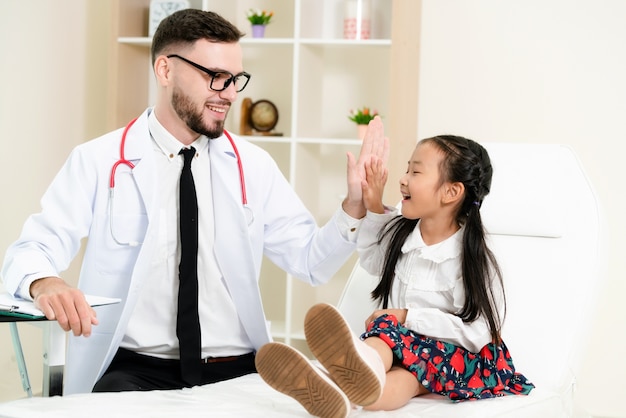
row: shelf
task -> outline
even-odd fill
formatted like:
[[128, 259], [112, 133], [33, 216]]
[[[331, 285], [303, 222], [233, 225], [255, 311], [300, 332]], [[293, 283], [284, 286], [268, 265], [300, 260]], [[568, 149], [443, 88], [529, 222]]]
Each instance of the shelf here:
[[246, 139], [251, 142], [260, 144], [265, 143], [278, 143], [289, 144], [293, 142], [293, 138], [289, 137], [279, 136], [249, 136], [241, 135], [241, 137]]
[[258, 46], [267, 45], [294, 45], [294, 39], [292, 38], [250, 38], [244, 37], [239, 40], [242, 45], [260, 45]]
[[[277, 44], [286, 45], [292, 45], [298, 43], [305, 45], [332, 46], [348, 46], [352, 47], [359, 46], [391, 46], [391, 39], [385, 39], [356, 40], [344, 39], [333, 39], [311, 38], [303, 38], [297, 40], [293, 38], [251, 38], [243, 37], [239, 42], [243, 45], [249, 44], [254, 45], [272, 45]], [[152, 37], [119, 37], [118, 42], [122, 44], [128, 44], [144, 46], [150, 46], [152, 42]]]
[[357, 47], [361, 46], [365, 47], [370, 46], [391, 46], [391, 39], [376, 39], [362, 40], [340, 39], [331, 39], [309, 38], [304, 38], [299, 40], [300, 43], [304, 45], [334, 46], [342, 46]]
[[361, 147], [362, 141], [359, 139], [333, 138], [323, 138], [319, 137], [315, 138], [298, 138], [279, 136], [240, 136], [254, 143], [275, 143], [292, 144], [290, 143], [299, 144], [313, 144], [336, 145], [348, 145]]
[[319, 138], [299, 138], [294, 142], [302, 144], [311, 144], [334, 145], [350, 145], [360, 147], [363, 142], [359, 139], [332, 138], [323, 138], [317, 137]]
[[119, 37], [118, 39], [118, 43], [123, 44], [136, 45], [150, 47], [152, 42], [152, 37]]
[[[270, 327], [271, 333], [274, 338], [281, 339], [286, 339], [288, 335], [286, 331], [286, 326], [284, 321], [270, 321]], [[301, 325], [296, 329], [292, 329], [288, 336], [292, 339], [301, 340], [305, 340], [305, 336], [303, 326]]]

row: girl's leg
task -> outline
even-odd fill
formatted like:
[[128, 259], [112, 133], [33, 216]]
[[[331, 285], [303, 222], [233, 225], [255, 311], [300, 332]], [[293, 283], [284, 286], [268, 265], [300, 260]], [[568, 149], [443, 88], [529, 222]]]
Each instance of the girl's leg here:
[[[386, 374], [386, 380], [381, 397], [374, 403], [363, 408], [367, 410], [393, 410], [401, 407], [407, 404], [413, 397], [425, 394], [430, 393], [425, 387], [420, 384], [412, 373], [400, 366], [393, 366], [390, 371]], [[369, 337], [366, 341], [371, 340]]]
[[383, 363], [384, 367], [387, 372], [391, 369], [394, 359], [395, 358], [391, 349], [387, 343], [378, 337], [369, 337], [364, 340], [367, 345], [375, 349], [380, 357]]

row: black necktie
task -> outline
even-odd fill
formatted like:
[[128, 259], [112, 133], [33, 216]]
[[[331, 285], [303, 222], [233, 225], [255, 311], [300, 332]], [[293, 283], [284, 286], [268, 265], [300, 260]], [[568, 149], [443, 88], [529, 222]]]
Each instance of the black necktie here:
[[179, 341], [181, 370], [182, 379], [192, 385], [200, 384], [201, 372], [201, 334], [198, 313], [198, 288], [197, 269], [198, 247], [198, 211], [197, 200], [194, 182], [191, 170], [191, 163], [196, 150], [192, 147], [180, 151], [184, 158], [184, 165], [181, 173], [179, 198], [180, 218], [181, 258], [179, 268], [179, 287], [177, 325], [177, 336]]

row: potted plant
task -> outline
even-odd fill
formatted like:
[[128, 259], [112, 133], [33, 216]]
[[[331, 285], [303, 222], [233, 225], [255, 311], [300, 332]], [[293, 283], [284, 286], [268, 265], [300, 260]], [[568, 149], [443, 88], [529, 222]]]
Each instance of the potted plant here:
[[247, 13], [247, 18], [252, 26], [252, 33], [255, 38], [264, 36], [265, 26], [269, 24], [273, 16], [273, 11], [268, 12], [264, 10], [254, 9], [250, 8]]
[[357, 133], [359, 139], [363, 139], [368, 125], [371, 120], [378, 115], [378, 110], [372, 110], [368, 107], [364, 107], [355, 110], [351, 108], [348, 118], [352, 121], [356, 123], [357, 127]]

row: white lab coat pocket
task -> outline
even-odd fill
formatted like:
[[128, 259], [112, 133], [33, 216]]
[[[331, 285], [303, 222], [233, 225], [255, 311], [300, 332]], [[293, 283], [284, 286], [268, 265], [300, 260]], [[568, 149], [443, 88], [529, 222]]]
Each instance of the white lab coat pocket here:
[[110, 237], [113, 241], [113, 246], [129, 246], [133, 247], [142, 244], [145, 236], [147, 225], [147, 215], [143, 214], [135, 215], [126, 214], [128, 215], [114, 215], [110, 220]]
[[126, 275], [132, 270], [132, 266], [144, 241], [148, 225], [148, 218], [146, 208], [140, 192], [130, 171], [125, 171], [125, 167], [119, 169], [116, 174], [114, 191], [109, 196], [106, 209], [95, 215], [93, 229], [90, 234], [97, 248], [94, 250], [96, 267], [101, 274], [117, 276], [121, 274]]
[[112, 218], [106, 217], [101, 217], [95, 220], [94, 224], [98, 229], [98, 233], [102, 235], [102, 239], [94, 239], [94, 242], [97, 247], [92, 249], [94, 257], [95, 266], [100, 275], [119, 277], [130, 277], [134, 263], [139, 252], [142, 247], [148, 223], [147, 219], [147, 215], [143, 215], [117, 215]]
[[111, 243], [123, 246], [136, 246], [142, 243], [144, 238], [147, 227], [147, 217], [145, 205], [134, 178], [130, 171], [120, 171], [116, 177], [115, 187], [110, 195], [108, 212]]

